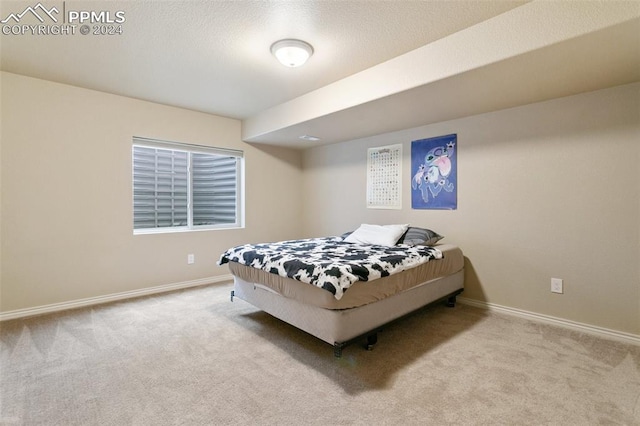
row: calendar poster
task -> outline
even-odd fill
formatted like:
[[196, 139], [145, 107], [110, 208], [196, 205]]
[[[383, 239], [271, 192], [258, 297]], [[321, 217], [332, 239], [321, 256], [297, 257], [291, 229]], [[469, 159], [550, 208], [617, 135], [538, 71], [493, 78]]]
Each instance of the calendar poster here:
[[457, 206], [457, 158], [456, 154], [457, 134], [452, 134], [438, 137], [412, 141], [411, 154], [411, 163], [412, 209], [432, 209], [455, 210]]
[[402, 144], [396, 145], [392, 145], [368, 149], [367, 170], [367, 208], [388, 209], [402, 209], [401, 189], [402, 175]]

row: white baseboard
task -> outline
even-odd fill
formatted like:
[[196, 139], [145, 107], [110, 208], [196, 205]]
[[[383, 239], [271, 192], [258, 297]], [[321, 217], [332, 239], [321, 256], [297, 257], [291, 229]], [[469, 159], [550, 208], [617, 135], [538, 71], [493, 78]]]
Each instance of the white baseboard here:
[[[4, 312], [0, 312], [0, 321], [15, 319], [89, 306], [177, 290], [187, 288], [229, 281], [233, 281], [233, 276], [230, 274], [220, 276], [210, 277], [130, 291], [95, 297], [35, 307]], [[533, 320], [557, 325], [597, 335], [601, 337], [612, 338], [635, 344], [640, 346], [640, 335], [618, 331], [546, 315], [486, 302], [458, 296], [457, 301], [467, 305]]]
[[96, 305], [121, 300], [171, 291], [192, 287], [224, 282], [233, 280], [233, 276], [230, 274], [220, 276], [210, 277], [194, 280], [152, 287], [136, 290], [82, 299], [30, 308], [16, 310], [4, 312], [0, 312], [0, 322], [2, 321], [56, 312], [64, 310]]
[[523, 318], [557, 325], [607, 338], [612, 338], [633, 344], [640, 345], [640, 335], [618, 331], [560, 318], [509, 307], [462, 297], [458, 297], [456, 300], [463, 304], [489, 310], [517, 316]]

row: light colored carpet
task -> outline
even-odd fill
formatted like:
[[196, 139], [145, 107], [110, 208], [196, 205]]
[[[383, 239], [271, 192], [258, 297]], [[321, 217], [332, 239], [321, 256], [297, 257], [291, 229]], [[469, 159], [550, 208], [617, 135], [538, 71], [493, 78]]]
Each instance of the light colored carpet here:
[[1, 388], [0, 424], [51, 425], [221, 425], [264, 424], [445, 425], [559, 425], [640, 425], [640, 347], [457, 304], [453, 309], [435, 304], [384, 329], [373, 352], [356, 345], [345, 347], [342, 359], [334, 358], [331, 346], [259, 311], [241, 300], [229, 301], [230, 285], [215, 285], [50, 315], [1, 323]]

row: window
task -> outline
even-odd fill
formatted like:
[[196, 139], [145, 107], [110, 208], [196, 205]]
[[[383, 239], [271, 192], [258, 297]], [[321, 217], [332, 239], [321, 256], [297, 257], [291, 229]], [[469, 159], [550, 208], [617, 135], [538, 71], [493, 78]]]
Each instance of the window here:
[[132, 150], [133, 180], [133, 223], [134, 233], [142, 233], [242, 227], [242, 180], [243, 152], [138, 138], [134, 138]]

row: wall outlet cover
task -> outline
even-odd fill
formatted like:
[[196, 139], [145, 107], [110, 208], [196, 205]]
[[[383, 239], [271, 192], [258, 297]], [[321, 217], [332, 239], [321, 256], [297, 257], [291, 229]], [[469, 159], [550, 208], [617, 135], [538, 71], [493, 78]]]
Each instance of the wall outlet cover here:
[[563, 280], [558, 278], [552, 278], [551, 281], [551, 292], [556, 293], [562, 294], [563, 292]]

